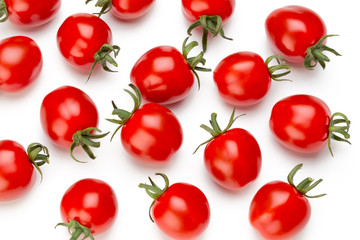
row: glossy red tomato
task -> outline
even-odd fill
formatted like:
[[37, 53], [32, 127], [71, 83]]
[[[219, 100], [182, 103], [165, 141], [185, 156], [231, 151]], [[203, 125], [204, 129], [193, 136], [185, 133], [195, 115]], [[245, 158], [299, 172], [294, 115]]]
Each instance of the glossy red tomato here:
[[86, 93], [79, 89], [71, 86], [65, 86], [58, 88], [46, 95], [42, 102], [40, 115], [42, 127], [47, 136], [57, 145], [64, 148], [69, 148], [73, 142], [72, 138], [75, 132], [91, 127], [96, 127], [98, 123], [98, 114], [97, 109], [94, 103]]
[[140, 108], [141, 100], [141, 96], [139, 91], [133, 84], [129, 85], [134, 89], [138, 97], [134, 108], [132, 112], [128, 112], [125, 116], [118, 115], [117, 111], [125, 111], [115, 108], [113, 114], [119, 116], [121, 120], [109, 120], [112, 122], [120, 124], [119, 128], [122, 127], [121, 136], [121, 141], [126, 151], [135, 158], [143, 162], [155, 164], [165, 163], [169, 161], [181, 146], [183, 137], [181, 125], [176, 116], [167, 108], [161, 105], [153, 103], [144, 104]]
[[327, 33], [325, 24], [319, 15], [310, 9], [300, 6], [291, 5], [277, 9], [270, 13], [266, 20], [265, 26], [267, 35], [271, 45], [276, 54], [282, 56], [292, 62], [303, 62], [307, 54], [307, 49], [310, 47], [315, 45], [322, 37], [326, 36]]
[[[108, 184], [101, 180], [88, 178], [89, 179], [83, 179], [73, 184], [65, 193], [61, 201], [60, 209], [62, 218], [65, 223], [58, 225], [71, 226], [73, 238], [77, 234], [78, 234], [75, 239], [83, 232], [87, 238], [90, 234], [99, 234], [104, 232], [112, 226], [116, 219], [118, 204], [116, 195], [112, 188]], [[84, 227], [90, 230], [88, 233], [82, 228]]]
[[18, 143], [14, 141], [10, 140], [1, 140], [0, 143], [0, 202], [7, 201], [11, 201], [19, 198], [23, 196], [30, 191], [34, 184], [36, 179], [36, 173], [35, 169], [36, 167], [42, 176], [41, 170], [38, 168], [45, 163], [49, 163], [48, 158], [49, 157], [47, 148], [41, 145], [36, 143], [29, 146], [28, 150], [29, 154], [33, 154], [32, 149], [34, 151], [33, 146], [38, 149], [35, 150], [38, 153], [43, 150], [46, 154], [43, 159], [39, 160], [33, 159], [29, 157], [24, 148]]
[[[15, 24], [27, 27], [34, 27], [39, 26], [48, 22], [55, 16], [59, 9], [61, 5], [61, 0], [48, 0], [44, 1], [34, 0], [0, 0], [0, 16], [3, 10], [5, 14], [5, 19], [2, 21], [6, 20], [7, 16], [10, 21]], [[5, 3], [4, 8], [5, 9], [1, 9], [1, 4]]]
[[216, 0], [218, 1], [210, 0], [182, 0], [182, 10], [185, 17], [191, 22], [198, 20], [201, 16], [205, 15], [209, 16], [218, 15], [222, 18], [223, 24], [229, 19], [233, 12], [235, 7], [235, 0]]
[[111, 13], [116, 17], [123, 20], [131, 20], [139, 18], [146, 14], [149, 11], [153, 4], [154, 0], [112, 0], [112, 4]]
[[169, 104], [180, 101], [187, 96], [194, 83], [194, 76], [191, 69], [183, 55], [175, 48], [170, 46], [160, 46], [152, 49], [145, 53], [135, 64], [131, 72], [131, 80], [139, 89], [144, 99], [150, 102]]
[[0, 91], [11, 92], [16, 92], [24, 89], [33, 83], [38, 77], [42, 69], [43, 63], [41, 51], [35, 41], [30, 38], [23, 36], [15, 36], [13, 37], [7, 38], [0, 41]]
[[61, 25], [57, 33], [57, 43], [61, 53], [68, 63], [79, 70], [90, 71], [94, 62], [94, 54], [99, 51], [104, 44], [112, 44], [112, 33], [108, 25], [100, 18], [94, 15], [86, 13], [80, 13], [69, 16]]
[[154, 200], [151, 211], [152, 211], [152, 219], [164, 233], [174, 239], [194, 239], [200, 235], [208, 226], [210, 219], [210, 207], [207, 199], [203, 192], [197, 187], [187, 183], [176, 183], [169, 186], [168, 178], [163, 174], [156, 174], [162, 176], [165, 181], [165, 188], [161, 189], [157, 188], [153, 185], [140, 184], [139, 187], [154, 191], [158, 196]]
[[[310, 185], [303, 188], [296, 187], [293, 183], [293, 175], [301, 168], [302, 164], [298, 164], [289, 175], [289, 183], [278, 181], [269, 182], [259, 189], [253, 198], [250, 206], [249, 219], [252, 226], [261, 234], [263, 238], [271, 240], [283, 240], [292, 238], [302, 230], [307, 224], [310, 218], [311, 212], [311, 208], [307, 198], [309, 197], [306, 193], [311, 190], [309, 186], [314, 187], [322, 181], [321, 179], [311, 185], [313, 179], [308, 178], [304, 181]], [[313, 197], [320, 197], [326, 194], [321, 194]]]
[[[276, 75], [271, 73], [267, 66], [269, 62], [265, 63], [263, 59], [258, 54], [251, 52], [237, 52], [226, 57], [218, 64], [213, 74], [214, 81], [218, 89], [219, 94], [224, 101], [232, 105], [239, 106], [248, 106], [253, 105], [261, 101], [268, 92], [271, 85], [271, 79], [277, 80]], [[279, 59], [283, 62], [279, 64], [280, 68], [278, 69], [288, 69], [291, 67], [284, 64], [283, 60]], [[267, 58], [267, 61], [273, 58], [278, 58], [275, 56]]]
[[[324, 101], [316, 97], [309, 95], [294, 95], [285, 98], [277, 102], [273, 107], [270, 119], [270, 129], [277, 140], [284, 146], [294, 151], [306, 153], [313, 153], [322, 150], [329, 142], [330, 138], [337, 140], [349, 142], [347, 140], [350, 136], [348, 133], [350, 122], [344, 114], [339, 113], [335, 113], [331, 116], [330, 110]], [[332, 134], [336, 132], [344, 135], [344, 139], [340, 139]], [[342, 119], [333, 121], [335, 116], [339, 115]], [[340, 127], [335, 126], [335, 125], [341, 123], [346, 126]]]

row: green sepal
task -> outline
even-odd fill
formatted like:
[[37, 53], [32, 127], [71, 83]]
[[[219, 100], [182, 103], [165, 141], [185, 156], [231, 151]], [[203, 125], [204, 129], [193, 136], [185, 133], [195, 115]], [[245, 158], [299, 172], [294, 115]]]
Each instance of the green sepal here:
[[230, 117], [228, 124], [224, 130], [222, 130], [218, 124], [217, 119], [217, 115], [218, 114], [214, 113], [211, 114], [210, 127], [204, 124], [203, 124], [199, 126], [208, 132], [212, 135], [212, 137], [206, 141], [202, 143], [197, 147], [193, 153], [193, 154], [196, 153], [199, 148], [204, 145], [208, 143], [218, 136], [219, 136], [228, 131], [236, 120], [240, 117], [245, 115], [246, 114], [242, 114], [235, 117], [235, 111], [236, 109], [235, 106]]
[[[43, 176], [40, 166], [44, 165], [45, 163], [49, 164], [49, 156], [50, 158], [49, 152], [47, 147], [39, 143], [32, 143], [28, 146], [27, 150], [27, 154], [29, 159], [33, 165], [37, 170], [39, 173], [41, 177], [41, 183], [43, 179]], [[43, 152], [43, 154], [40, 153]]]
[[152, 185], [140, 183], [138, 186], [140, 188], [144, 188], [146, 192], [153, 200], [153, 201], [150, 206], [149, 211], [149, 216], [152, 222], [154, 222], [154, 221], [151, 215], [151, 210], [156, 200], [157, 199], [168, 189], [169, 185], [169, 180], [167, 176], [165, 174], [161, 173], [157, 173], [154, 175], [158, 175], [160, 176], [164, 179], [165, 185], [163, 189], [156, 185], [154, 181], [149, 177], [148, 178], [151, 184]]
[[294, 177], [297, 172], [302, 168], [303, 164], [298, 164], [292, 169], [288, 175], [287, 179], [290, 185], [296, 189], [300, 194], [308, 198], [316, 198], [325, 196], [327, 194], [321, 194], [313, 196], [311, 196], [307, 195], [308, 192], [314, 188], [320, 183], [324, 180], [320, 179], [313, 183], [314, 179], [310, 178], [311, 177], [306, 178], [303, 180], [297, 185], [294, 184]]
[[[99, 16], [97, 17], [102, 17], [100, 16], [107, 13], [111, 10], [112, 6], [112, 0], [97, 0], [96, 5], [95, 3], [95, 7], [101, 7], [101, 9], [99, 13], [94, 13], [92, 14]], [[86, 0], [86, 4], [87, 4], [93, 0]]]
[[7, 20], [9, 16], [6, 4], [4, 0], [0, 0], [0, 22], [4, 22], [7, 21]]
[[[339, 112], [335, 112], [331, 117], [329, 127], [328, 147], [330, 152], [332, 156], [334, 156], [331, 148], [330, 143], [331, 139], [338, 141], [345, 142], [349, 144], [351, 144], [349, 140], [350, 138], [349, 130], [350, 126], [350, 121], [345, 114]], [[343, 136], [338, 136], [341, 135]]]
[[68, 228], [68, 232], [72, 235], [71, 236], [70, 240], [78, 240], [81, 234], [82, 234], [85, 236], [81, 239], [83, 240], [87, 238], [90, 238], [91, 240], [95, 240], [91, 233], [91, 230], [88, 228], [82, 225], [78, 222], [75, 220], [70, 220], [70, 222], [68, 223], [59, 223], [54, 227], [63, 226]]
[[101, 133], [101, 130], [97, 128], [93, 127], [90, 127], [83, 130], [79, 130], [72, 136], [73, 142], [70, 147], [70, 154], [72, 158], [76, 161], [82, 163], [86, 163], [81, 161], [80, 161], [74, 157], [73, 152], [73, 151], [76, 147], [81, 146], [82, 148], [92, 160], [96, 158], [92, 151], [89, 147], [99, 148], [100, 146], [100, 142], [95, 142], [91, 140], [95, 139], [99, 139], [104, 137], [108, 135], [111, 132], [109, 132], [102, 134], [95, 134], [91, 132], [95, 131]]
[[[272, 79], [276, 81], [292, 81], [289, 79], [280, 79], [284, 76], [288, 75], [291, 71], [290, 72], [291, 66], [287, 64], [286, 65], [287, 60], [280, 56], [274, 55], [269, 57], [268, 57], [265, 62], [265, 63], [268, 68], [269, 73], [271, 78]], [[277, 61], [277, 65], [269, 66], [270, 62], [274, 59]], [[279, 70], [287, 70], [289, 71], [284, 71], [281, 73], [275, 74], [276, 70], [277, 72]]]
[[211, 33], [215, 38], [218, 34], [219, 35], [223, 38], [229, 40], [233, 40], [232, 38], [226, 37], [222, 26], [222, 20], [220, 16], [216, 15], [210, 16], [204, 15], [200, 17], [200, 19], [191, 24], [187, 31], [188, 35], [191, 36], [192, 34], [192, 30], [196, 28], [201, 26], [203, 31], [202, 38], [202, 44], [203, 52], [206, 52], [207, 48], [207, 44], [208, 34]]
[[123, 90], [130, 95], [133, 100], [134, 104], [134, 106], [131, 112], [127, 111], [128, 110], [119, 109], [114, 102], [115, 101], [112, 101], [112, 105], [114, 109], [112, 112], [112, 115], [116, 115], [120, 118], [118, 119], [105, 119], [108, 121], [119, 125], [116, 129], [112, 135], [111, 140], [112, 140], [115, 135], [130, 118], [141, 105], [142, 101], [142, 97], [140, 91], [135, 85], [131, 83], [129, 86], [134, 92], [134, 93], [126, 89]]
[[111, 70], [107, 65], [107, 63], [109, 63], [114, 66], [117, 67], [118, 67], [118, 65], [114, 59], [109, 54], [112, 52], [114, 52], [114, 57], [116, 58], [118, 55], [120, 51], [120, 47], [116, 45], [104, 44], [94, 55], [94, 60], [95, 60], [91, 68], [87, 81], [89, 80], [94, 69], [97, 64], [101, 64], [102, 67], [105, 71], [110, 72], [116, 72], [118, 71]]
[[304, 60], [304, 65], [307, 69], [312, 70], [314, 69], [318, 62], [320, 65], [324, 70], [326, 66], [325, 62], [329, 62], [331, 60], [322, 52], [326, 51], [330, 52], [337, 56], [342, 56], [337, 51], [323, 44], [324, 40], [328, 38], [328, 37], [339, 36], [337, 35], [326, 35], [321, 38], [315, 45], [308, 48], [306, 52], [306, 56]]

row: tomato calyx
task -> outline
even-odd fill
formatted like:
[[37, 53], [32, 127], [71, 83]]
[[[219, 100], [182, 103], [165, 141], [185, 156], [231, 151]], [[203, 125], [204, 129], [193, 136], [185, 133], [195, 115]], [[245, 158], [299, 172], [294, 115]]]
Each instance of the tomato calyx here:
[[[111, 10], [112, 6], [112, 0], [97, 0], [96, 5], [95, 3], [95, 7], [101, 7], [101, 9], [99, 13], [94, 13], [92, 14], [99, 16], [97, 17], [102, 17], [100, 16], [107, 13]], [[93, 0], [86, 0], [85, 4], [87, 4]]]
[[8, 18], [9, 16], [6, 4], [4, 0], [0, 0], [0, 22], [5, 22]]
[[71, 236], [70, 240], [76, 240], [81, 236], [79, 235], [84, 234], [84, 237], [81, 239], [91, 238], [89, 239], [94, 240], [94, 238], [91, 233], [91, 230], [88, 228], [82, 225], [78, 222], [76, 220], [72, 219], [69, 223], [59, 223], [54, 227], [62, 226], [67, 227], [69, 232], [72, 236]]
[[152, 222], [154, 222], [154, 221], [151, 215], [151, 210], [156, 200], [168, 189], [169, 185], [169, 180], [167, 176], [165, 174], [161, 173], [157, 173], [154, 175], [158, 175], [160, 176], [164, 179], [165, 185], [163, 189], [156, 185], [154, 181], [149, 177], [148, 178], [151, 184], [151, 185], [141, 183], [137, 186], [140, 188], [144, 188], [146, 192], [150, 197], [154, 199], [149, 209], [149, 216]]
[[314, 179], [310, 178], [311, 177], [306, 178], [303, 180], [297, 185], [295, 185], [293, 180], [296, 173], [302, 168], [303, 164], [298, 164], [292, 169], [288, 175], [287, 179], [290, 185], [296, 189], [300, 194], [308, 198], [317, 198], [325, 196], [327, 194], [321, 194], [313, 196], [307, 195], [307, 191], [308, 192], [314, 188], [320, 183], [324, 180], [320, 179], [313, 183]]
[[233, 124], [236, 120], [238, 118], [245, 115], [246, 114], [242, 114], [235, 117], [235, 106], [230, 117], [228, 124], [224, 130], [221, 130], [220, 126], [218, 124], [217, 119], [217, 115], [216, 113], [212, 113], [211, 116], [211, 120], [209, 120], [211, 127], [208, 126], [204, 124], [203, 124], [199, 126], [208, 132], [212, 135], [212, 138], [211, 138], [206, 141], [202, 143], [197, 147], [193, 153], [193, 154], [196, 153], [199, 148], [204, 145], [208, 143], [217, 137], [228, 131]]
[[107, 65], [107, 63], [109, 63], [114, 66], [117, 67], [118, 67], [118, 65], [114, 59], [109, 54], [112, 52], [114, 52], [114, 57], [116, 58], [118, 55], [120, 51], [120, 47], [116, 45], [111, 45], [106, 43], [101, 47], [99, 51], [98, 51], [94, 54], [94, 58], [95, 60], [91, 68], [87, 81], [89, 80], [93, 71], [93, 70], [97, 64], [101, 64], [102, 67], [105, 71], [110, 72], [116, 72], [118, 71], [111, 70]]
[[[280, 56], [274, 55], [272, 55], [265, 60], [265, 63], [268, 68], [269, 73], [271, 78], [272, 79], [276, 81], [292, 81], [288, 79], [280, 79], [284, 76], [285, 76], [290, 73], [291, 66], [285, 63], [288, 61], [284, 58]], [[270, 62], [275, 59], [276, 60], [278, 64], [277, 65], [269, 66]], [[279, 70], [288, 70], [281, 73], [275, 74], [276, 70], [277, 72]]]
[[130, 91], [126, 89], [123, 90], [130, 95], [134, 102], [134, 106], [131, 112], [121, 109], [118, 108], [114, 102], [113, 100], [112, 103], [114, 110], [112, 111], [112, 115], [116, 115], [121, 119], [105, 119], [108, 121], [119, 125], [112, 135], [111, 139], [111, 141], [119, 129], [127, 122], [136, 110], [138, 110], [142, 102], [142, 97], [139, 89], [133, 84], [129, 84], [129, 86], [135, 93], [135, 94]]
[[73, 156], [73, 151], [76, 147], [81, 146], [82, 148], [92, 160], [96, 158], [92, 151], [89, 147], [99, 148], [100, 146], [100, 142], [95, 142], [91, 140], [94, 139], [99, 139], [104, 137], [108, 135], [111, 132], [109, 132], [102, 134], [95, 134], [91, 132], [95, 131], [101, 133], [101, 130], [97, 128], [93, 127], [90, 127], [83, 130], [80, 130], [75, 133], [72, 137], [73, 141], [70, 147], [70, 154], [72, 158], [76, 161], [82, 163], [86, 163], [75, 158], [74, 154]]
[[203, 52], [206, 52], [207, 48], [207, 43], [208, 33], [211, 33], [215, 38], [218, 34], [219, 35], [223, 38], [229, 40], [233, 40], [232, 38], [226, 37], [222, 26], [222, 19], [220, 16], [216, 15], [210, 16], [204, 15], [200, 17], [200, 19], [191, 24], [187, 31], [188, 35], [191, 36], [192, 34], [192, 30], [196, 28], [201, 26], [202, 28], [203, 33], [202, 38], [202, 44]]
[[[333, 139], [337, 141], [345, 142], [349, 144], [351, 144], [349, 140], [350, 136], [349, 131], [350, 125], [350, 121], [345, 114], [339, 112], [335, 112], [331, 117], [329, 126], [329, 130], [328, 147], [330, 152], [332, 156], [334, 156], [330, 145], [330, 140]], [[343, 136], [343, 137], [336, 135], [339, 134]]]
[[342, 56], [337, 51], [323, 44], [324, 40], [328, 38], [328, 37], [339, 36], [335, 34], [332, 35], [327, 35], [322, 37], [315, 45], [308, 48], [306, 52], [307, 53], [304, 62], [305, 67], [310, 70], [313, 70], [317, 64], [318, 62], [324, 70], [326, 66], [325, 62], [330, 62], [330, 59], [324, 54], [321, 52], [328, 51], [332, 53], [337, 56]]
[[195, 41], [188, 43], [187, 42], [189, 38], [188, 36], [183, 42], [182, 49], [182, 54], [186, 60], [188, 64], [191, 69], [197, 80], [198, 85], [198, 89], [200, 89], [200, 80], [198, 75], [196, 71], [209, 72], [211, 72], [211, 69], [197, 66], [200, 62], [203, 65], [205, 65], [206, 61], [207, 60], [203, 58], [204, 54], [204, 53], [202, 50], [197, 56], [193, 57], [188, 57], [188, 56], [190, 52], [194, 47], [198, 46], [198, 43]]
[[[50, 158], [49, 152], [47, 147], [39, 143], [32, 143], [28, 146], [27, 151], [27, 153], [28, 157], [32, 164], [36, 169], [39, 173], [41, 177], [41, 183], [43, 179], [43, 176], [40, 166], [44, 165], [45, 163], [49, 164], [49, 156]], [[43, 154], [39, 154], [42, 152], [43, 152]]]

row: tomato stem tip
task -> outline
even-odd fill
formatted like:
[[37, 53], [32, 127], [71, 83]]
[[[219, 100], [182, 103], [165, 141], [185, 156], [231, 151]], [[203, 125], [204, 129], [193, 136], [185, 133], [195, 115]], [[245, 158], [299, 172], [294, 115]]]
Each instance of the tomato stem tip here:
[[4, 22], [8, 19], [9, 15], [8, 13], [6, 4], [4, 0], [0, 0], [0, 22]]
[[[100, 16], [107, 13], [111, 10], [112, 6], [112, 0], [97, 0], [96, 5], [95, 3], [95, 7], [101, 7], [101, 9], [99, 13], [94, 13], [92, 14], [99, 16], [97, 17], [102, 17]], [[93, 0], [86, 0], [85, 4], [87, 4]]]
[[72, 219], [69, 223], [59, 223], [54, 227], [62, 226], [67, 227], [69, 232], [72, 236], [71, 236], [70, 240], [75, 240], [79, 239], [80, 235], [82, 234], [85, 236], [81, 239], [91, 238], [89, 239], [94, 240], [94, 238], [91, 233], [91, 230], [88, 228], [82, 225], [78, 222], [76, 220]]
[[[49, 152], [47, 147], [39, 143], [32, 143], [28, 146], [27, 151], [28, 157], [31, 162], [36, 169], [40, 174], [41, 178], [41, 183], [43, 179], [43, 174], [40, 168], [40, 166], [44, 165], [45, 163], [49, 164], [49, 156], [50, 158]], [[39, 153], [43, 152], [43, 154], [41, 154]]]

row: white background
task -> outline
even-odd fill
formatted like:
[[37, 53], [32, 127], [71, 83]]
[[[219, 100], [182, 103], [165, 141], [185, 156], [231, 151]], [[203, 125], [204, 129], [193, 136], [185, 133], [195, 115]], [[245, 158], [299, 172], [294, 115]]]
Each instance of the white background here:
[[[135, 161], [123, 150], [118, 134], [111, 143], [109, 137], [103, 140], [101, 149], [94, 150], [97, 159], [86, 164], [80, 164], [72, 160], [67, 151], [52, 145], [41, 129], [39, 115], [41, 101], [47, 93], [62, 85], [76, 86], [89, 94], [96, 104], [100, 115], [99, 128], [105, 131], [112, 131], [117, 127], [104, 119], [111, 117], [111, 99], [126, 109], [132, 109], [132, 100], [123, 90], [130, 83], [129, 74], [134, 63], [147, 50], [160, 45], [171, 45], [180, 49], [189, 24], [181, 13], [181, 0], [157, 0], [150, 12], [140, 20], [132, 22], [122, 22], [109, 15], [103, 17], [113, 31], [114, 43], [122, 47], [117, 60], [119, 67], [117, 73], [106, 73], [98, 69], [87, 84], [87, 74], [74, 69], [63, 60], [56, 46], [56, 31], [67, 16], [79, 12], [93, 13], [96, 7], [83, 5], [85, 1], [63, 0], [61, 8], [54, 20], [44, 26], [34, 29], [23, 29], [9, 22], [0, 24], [0, 39], [16, 35], [25, 35], [34, 39], [42, 49], [44, 64], [42, 72], [36, 83], [27, 90], [17, 94], [0, 93], [0, 139], [13, 139], [25, 146], [37, 140], [48, 146], [51, 152], [51, 164], [43, 167], [44, 181], [40, 185], [39, 177], [33, 189], [24, 197], [16, 201], [0, 204], [0, 239], [10, 240], [17, 239], [69, 239], [66, 228], [53, 229], [61, 219], [59, 209], [60, 200], [68, 187], [78, 180], [89, 177], [102, 179], [110, 184], [116, 192], [119, 204], [118, 215], [114, 226], [106, 233], [96, 236], [96, 240], [119, 239], [169, 239], [148, 219], [148, 210], [151, 200], [137, 185], [156, 172], [165, 172], [172, 183], [181, 181], [193, 184], [200, 188], [208, 198], [211, 209], [210, 225], [199, 239], [205, 240], [226, 239], [238, 239], [257, 240], [261, 238], [248, 222], [248, 210], [252, 197], [261, 186], [272, 180], [285, 180], [288, 173], [297, 163], [304, 163], [304, 168], [298, 172], [297, 182], [308, 176], [325, 179], [311, 194], [328, 193], [324, 198], [310, 200], [312, 213], [309, 225], [294, 239], [358, 239], [358, 219], [360, 208], [358, 193], [359, 146], [359, 95], [358, 90], [359, 74], [357, 45], [360, 39], [359, 28], [360, 18], [354, 1], [292, 1], [286, 0], [264, 1], [238, 1], [233, 15], [225, 27], [225, 33], [235, 41], [227, 41], [220, 38], [211, 39], [206, 53], [207, 67], [214, 69], [220, 60], [232, 53], [239, 51], [253, 51], [265, 58], [273, 54], [265, 37], [264, 22], [268, 14], [276, 8], [291, 4], [300, 4], [316, 11], [325, 21], [329, 33], [341, 35], [328, 40], [328, 45], [339, 51], [344, 56], [336, 57], [329, 53], [331, 60], [324, 72], [319, 66], [313, 71], [305, 70], [302, 65], [294, 66], [290, 77], [294, 82], [273, 82], [270, 91], [262, 103], [250, 108], [237, 108], [237, 114], [247, 113], [235, 122], [234, 127], [245, 128], [255, 136], [262, 150], [263, 163], [261, 172], [257, 180], [244, 189], [236, 192], [229, 192], [216, 185], [210, 178], [203, 164], [203, 147], [195, 155], [191, 154], [198, 144], [208, 139], [210, 135], [199, 127], [203, 122], [207, 124], [212, 112], [217, 112], [219, 123], [225, 128], [233, 107], [225, 104], [218, 95], [212, 77], [212, 73], [200, 73], [202, 86], [199, 92], [195, 86], [188, 97], [183, 102], [169, 106], [179, 119], [183, 127], [184, 139], [182, 146], [170, 163], [162, 167], [146, 166]], [[352, 123], [350, 131], [352, 145], [333, 142], [334, 158], [326, 148], [318, 154], [302, 155], [286, 150], [277, 143], [269, 131], [268, 122], [272, 106], [283, 97], [299, 93], [313, 94], [324, 100], [333, 112], [340, 111], [348, 115]], [[78, 151], [77, 155], [86, 160], [85, 155]], [[200, 35], [195, 33], [194, 38], [200, 40]]]

